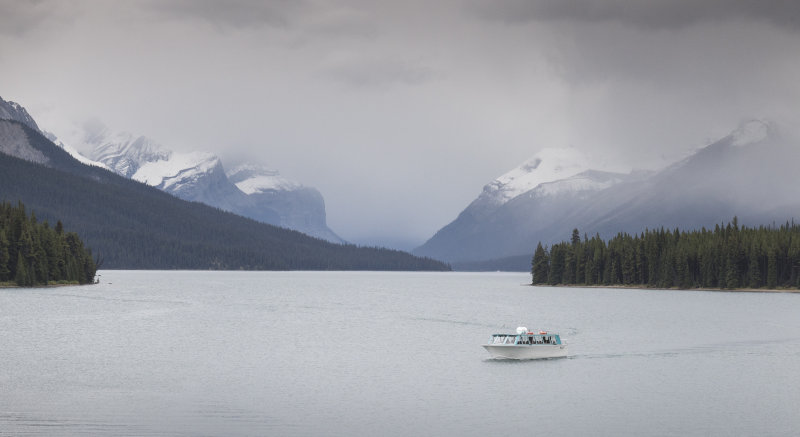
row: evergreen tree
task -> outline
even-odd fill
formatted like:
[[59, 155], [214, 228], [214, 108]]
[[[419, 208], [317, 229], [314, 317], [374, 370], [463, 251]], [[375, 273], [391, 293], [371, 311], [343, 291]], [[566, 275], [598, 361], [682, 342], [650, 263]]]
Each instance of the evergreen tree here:
[[0, 229], [0, 282], [8, 281], [10, 278], [10, 274], [9, 263], [10, 255], [8, 250], [9, 244], [6, 234], [5, 229]]
[[573, 248], [577, 248], [580, 244], [581, 240], [579, 231], [576, 227], [572, 232], [571, 240], [572, 246]]
[[777, 256], [775, 250], [769, 250], [768, 254], [767, 267], [767, 282], [766, 284], [767, 288], [773, 289], [777, 287], [777, 281], [778, 275]]
[[585, 284], [586, 282], [585, 254], [584, 248], [579, 244], [575, 249], [575, 256], [576, 260], [575, 267], [575, 283], [580, 284]]
[[548, 282], [549, 266], [549, 257], [544, 247], [539, 243], [536, 248], [532, 262], [532, 284], [544, 284]]
[[[91, 252], [83, 247], [83, 243], [74, 233], [58, 234], [56, 230], [50, 228], [47, 221], [39, 222], [32, 213], [29, 218], [25, 216], [25, 208], [23, 204], [13, 207], [7, 203], [1, 203], [0, 208], [0, 281], [14, 280], [20, 286], [46, 285], [52, 281], [68, 281], [80, 283], [87, 283], [92, 281], [97, 270], [91, 257]], [[78, 265], [82, 267], [75, 275], [70, 275], [68, 270], [60, 269], [62, 265]]]
[[757, 288], [761, 286], [762, 282], [761, 276], [760, 261], [761, 254], [758, 246], [754, 244], [751, 248], [750, 253], [750, 257], [748, 265], [748, 271], [749, 287], [753, 288]]
[[550, 259], [550, 270], [548, 274], [548, 284], [555, 285], [563, 283], [563, 278], [565, 259], [563, 248], [563, 245], [558, 244], [551, 246]]
[[[749, 228], [738, 224], [735, 219], [725, 226], [716, 225], [712, 231], [704, 228], [699, 231], [683, 232], [679, 230], [646, 230], [639, 235], [619, 234], [606, 243], [598, 236], [581, 241], [573, 231], [571, 241], [552, 245], [549, 255], [550, 261], [547, 282], [553, 284], [579, 284], [637, 285], [653, 287], [705, 287], [736, 288], [746, 286], [754, 288], [765, 287], [800, 287], [800, 225], [788, 222], [778, 228], [772, 227]], [[545, 260], [549, 254], [544, 247], [541, 252], [537, 249], [538, 255], [533, 259]]]
[[572, 284], [576, 283], [576, 274], [577, 262], [576, 255], [572, 247], [564, 247], [564, 256], [565, 260], [564, 265], [563, 279], [563, 283]]
[[636, 279], [635, 260], [636, 254], [634, 249], [628, 246], [623, 252], [622, 259], [621, 278], [621, 282], [626, 285], [630, 285], [635, 283]]
[[18, 286], [31, 286], [34, 284], [29, 283], [30, 277], [26, 263], [22, 253], [18, 253], [18, 258], [16, 272], [15, 277], [15, 281]]

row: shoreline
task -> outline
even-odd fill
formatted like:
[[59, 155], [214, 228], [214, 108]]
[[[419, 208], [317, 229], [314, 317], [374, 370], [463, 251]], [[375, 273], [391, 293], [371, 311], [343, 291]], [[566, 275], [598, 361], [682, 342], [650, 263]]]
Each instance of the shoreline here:
[[74, 283], [62, 283], [42, 285], [28, 286], [21, 286], [13, 284], [0, 284], [0, 289], [5, 289], [20, 288], [24, 289], [43, 288], [52, 288], [66, 286], [94, 285], [95, 283], [80, 284], [76, 282]]
[[738, 288], [734, 289], [714, 288], [681, 288], [673, 287], [669, 288], [653, 287], [646, 287], [634, 285], [565, 285], [561, 284], [555, 285], [526, 284], [529, 286], [536, 287], [552, 287], [575, 288], [596, 288], [619, 289], [644, 290], [662, 290], [685, 291], [705, 291], [728, 292], [744, 292], [767, 293], [800, 293], [800, 289], [774, 289], [752, 288]]

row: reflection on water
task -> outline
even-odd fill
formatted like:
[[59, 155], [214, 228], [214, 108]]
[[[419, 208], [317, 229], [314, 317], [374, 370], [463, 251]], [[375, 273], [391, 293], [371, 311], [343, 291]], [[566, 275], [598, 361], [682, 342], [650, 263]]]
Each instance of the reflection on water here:
[[[0, 435], [157, 435], [531, 435], [533, 414], [536, 433], [546, 435], [792, 435], [800, 426], [794, 410], [800, 399], [800, 317], [800, 295], [683, 291], [546, 288], [523, 287], [527, 274], [471, 273], [145, 272], [108, 271], [99, 286], [0, 291]], [[494, 332], [512, 332], [519, 325], [561, 333], [571, 348], [568, 358], [529, 361], [493, 360], [480, 345]]]

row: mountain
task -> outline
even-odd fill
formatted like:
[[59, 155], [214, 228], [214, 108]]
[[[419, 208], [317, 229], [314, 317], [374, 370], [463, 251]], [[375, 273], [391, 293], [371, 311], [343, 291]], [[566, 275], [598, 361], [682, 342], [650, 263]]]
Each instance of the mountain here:
[[[60, 220], [66, 229], [77, 232], [102, 261], [104, 268], [147, 269], [248, 269], [273, 270], [449, 270], [448, 266], [432, 259], [414, 256], [400, 251], [333, 243], [295, 231], [263, 223], [196, 202], [185, 201], [155, 188], [112, 172], [102, 164], [83, 158], [88, 164], [79, 161], [66, 149], [52, 142], [53, 136], [40, 130], [23, 106], [0, 99], [0, 201], [21, 202], [43, 222], [55, 223]], [[159, 147], [140, 143], [134, 150], [157, 157], [162, 151]], [[225, 180], [231, 185], [218, 162], [207, 160]], [[146, 170], [151, 161], [128, 171], [150, 175]], [[252, 178], [259, 172], [254, 170], [242, 182]], [[122, 159], [112, 163], [122, 167]], [[140, 161], [132, 160], [128, 163], [135, 166]], [[172, 182], [161, 180], [165, 187]], [[170, 186], [182, 183], [176, 179]], [[252, 180], [252, 187], [260, 185]], [[259, 186], [265, 192], [267, 185]]]
[[142, 182], [183, 199], [202, 203], [254, 219], [258, 221], [295, 230], [336, 243], [344, 243], [342, 239], [327, 227], [324, 199], [317, 190], [280, 178], [277, 173], [257, 166], [246, 166], [227, 173], [219, 157], [212, 154], [201, 152], [180, 153], [172, 151], [144, 136], [135, 136], [128, 133], [113, 133], [101, 123], [95, 121], [85, 124], [82, 138], [78, 139], [80, 149], [91, 149], [90, 158], [106, 166], [117, 174]]
[[0, 120], [0, 201], [22, 202], [28, 211], [33, 211], [39, 221], [53, 223], [60, 220], [65, 228], [77, 232], [102, 263], [102, 268], [147, 269], [246, 269], [269, 270], [448, 270], [445, 264], [399, 251], [335, 244], [294, 231], [262, 223], [199, 203], [182, 200], [150, 186], [131, 180], [99, 167], [82, 164], [39, 132], [17, 121]]
[[460, 263], [510, 257], [531, 251], [530, 241], [535, 240], [541, 235], [552, 231], [560, 225], [554, 212], [558, 211], [566, 215], [579, 203], [591, 197], [597, 192], [637, 176], [593, 170], [589, 168], [589, 159], [575, 149], [545, 149], [518, 167], [499, 177], [485, 186], [482, 193], [452, 222], [440, 230], [414, 253], [422, 253]]
[[800, 187], [796, 179], [797, 164], [800, 160], [800, 142], [783, 132], [774, 124], [758, 120], [752, 120], [741, 125], [731, 133], [687, 158], [670, 166], [638, 184], [624, 187], [624, 190], [604, 192], [594, 199], [594, 205], [583, 212], [584, 227], [588, 231], [609, 235], [620, 230], [632, 232], [635, 228], [681, 227], [687, 229], [697, 229], [728, 221], [737, 215], [740, 223], [750, 225], [765, 225], [775, 222], [782, 223], [795, 217], [800, 218]]
[[12, 120], [21, 123], [38, 132], [63, 149], [74, 158], [83, 163], [89, 165], [97, 166], [106, 168], [103, 164], [90, 160], [82, 155], [75, 149], [59, 141], [57, 137], [50, 132], [40, 129], [37, 123], [30, 115], [24, 107], [17, 103], [12, 101], [6, 101], [0, 97], [0, 119], [7, 120]]
[[0, 119], [11, 120], [21, 123], [39, 132], [39, 128], [34, 119], [30, 115], [24, 107], [17, 103], [12, 101], [5, 101], [0, 96]]
[[521, 256], [530, 256], [537, 243], [551, 244], [568, 238], [572, 229], [577, 228], [584, 233], [609, 237], [623, 231], [633, 233], [660, 227], [691, 229], [710, 227], [738, 216], [741, 223], [759, 225], [800, 217], [800, 188], [794, 180], [796, 163], [800, 161], [800, 149], [797, 142], [782, 134], [776, 126], [766, 122], [755, 120], [743, 124], [729, 135], [659, 172], [635, 172], [624, 174], [588, 169], [585, 159], [573, 151], [545, 151], [484, 187], [483, 193], [454, 220], [412, 253], [431, 256], [473, 269], [497, 265], [496, 259], [514, 260], [513, 265], [519, 267]]
[[280, 226], [286, 227], [333, 242], [344, 243], [342, 239], [327, 227], [325, 205], [323, 197], [316, 189], [304, 186], [281, 176], [279, 172], [258, 165], [247, 164], [241, 165], [226, 173], [229, 181], [235, 185], [237, 189], [245, 194], [252, 203], [249, 210], [245, 209], [239, 209], [241, 214], [266, 223], [273, 223]]

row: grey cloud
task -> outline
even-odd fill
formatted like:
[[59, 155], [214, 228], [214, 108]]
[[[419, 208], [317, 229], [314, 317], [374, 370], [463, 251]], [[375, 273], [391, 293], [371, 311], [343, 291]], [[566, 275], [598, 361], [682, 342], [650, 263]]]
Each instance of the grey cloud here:
[[23, 35], [37, 27], [49, 17], [55, 13], [48, 2], [36, 0], [32, 1], [4, 0], [0, 0], [0, 34], [15, 35], [19, 36]]
[[617, 22], [635, 27], [653, 29], [678, 29], [707, 22], [738, 20], [746, 20], [763, 21], [796, 31], [800, 31], [800, 2], [789, 0], [766, 1], [760, 0], [638, 0], [634, 1], [624, 0], [500, 0], [496, 1], [475, 3], [476, 9], [480, 15], [486, 18], [511, 22], [566, 20], [581, 22]]
[[372, 17], [363, 10], [351, 9], [342, 8], [344, 9], [333, 9], [320, 14], [312, 19], [307, 23], [309, 31], [313, 33], [326, 36], [343, 37], [347, 37], [359, 39], [374, 39], [379, 33], [377, 26]]
[[171, 17], [200, 19], [224, 28], [230, 27], [234, 28], [268, 26], [287, 26], [296, 13], [304, 7], [304, 2], [300, 0], [238, 0], [226, 1], [204, 0], [159, 0], [152, 3], [152, 8]]
[[541, 148], [570, 145], [622, 165], [653, 167], [682, 155], [683, 150], [727, 133], [743, 117], [784, 118], [798, 126], [800, 60], [795, 54], [800, 43], [795, 8], [793, 3], [729, 1], [573, 0], [442, 0], [438, 1], [294, 0], [281, 1], [139, 0], [118, 3], [101, 0], [48, 0], [37, 2], [0, 0], [0, 58], [3, 62], [3, 95], [26, 105], [41, 126], [60, 135], [69, 122], [100, 113], [108, 125], [152, 136], [178, 150], [206, 150], [261, 159], [291, 178], [320, 189], [327, 201], [329, 224], [345, 238], [363, 245], [402, 240], [420, 243], [459, 213], [491, 179], [518, 165]]
[[347, 62], [341, 62], [336, 65], [330, 66], [325, 70], [327, 75], [338, 81], [357, 87], [381, 87], [395, 84], [414, 85], [425, 83], [433, 78], [432, 70], [420, 65], [390, 60], [372, 59], [374, 60], [359, 60]]

